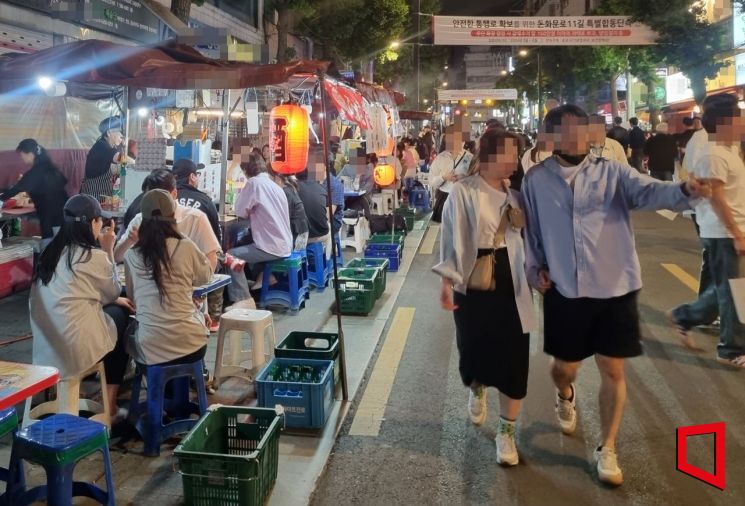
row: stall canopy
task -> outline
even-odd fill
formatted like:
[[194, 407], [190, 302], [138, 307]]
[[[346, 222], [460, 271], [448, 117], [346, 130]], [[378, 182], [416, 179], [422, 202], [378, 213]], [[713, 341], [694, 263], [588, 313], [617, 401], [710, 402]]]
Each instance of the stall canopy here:
[[326, 70], [328, 62], [300, 60], [284, 64], [262, 65], [215, 60], [204, 56], [190, 46], [169, 42], [153, 47], [132, 47], [99, 40], [85, 40], [57, 46], [31, 54], [10, 53], [0, 57], [0, 91], [4, 93], [15, 91], [22, 93], [24, 87], [34, 88], [39, 78], [43, 76], [53, 80], [88, 85], [129, 86], [180, 90], [214, 88], [237, 89], [263, 86], [283, 82], [293, 75], [305, 73], [312, 74]]

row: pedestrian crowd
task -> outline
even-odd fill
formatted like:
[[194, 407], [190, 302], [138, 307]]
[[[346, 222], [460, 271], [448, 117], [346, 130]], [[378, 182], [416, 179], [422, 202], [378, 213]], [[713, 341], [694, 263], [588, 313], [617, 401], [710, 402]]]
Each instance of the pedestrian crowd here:
[[[433, 163], [433, 187], [444, 196], [439, 263], [433, 269], [442, 279], [440, 298], [443, 309], [454, 313], [460, 375], [469, 392], [467, 414], [474, 425], [484, 424], [487, 412], [486, 388], [499, 390], [499, 417], [495, 451], [499, 464], [511, 466], [519, 462], [515, 438], [521, 403], [526, 396], [529, 365], [530, 333], [539, 328], [533, 304], [533, 291], [543, 296], [543, 351], [551, 357], [550, 374], [555, 386], [555, 410], [560, 432], [571, 436], [577, 427], [579, 391], [575, 385], [582, 362], [593, 357], [600, 374], [599, 399], [600, 433], [593, 459], [600, 481], [618, 486], [624, 481], [615, 447], [626, 399], [625, 361], [643, 354], [638, 303], [642, 280], [631, 221], [632, 210], [695, 210], [695, 220], [704, 249], [701, 290], [697, 300], [674, 309], [669, 316], [684, 345], [697, 348], [688, 332], [692, 327], [721, 320], [717, 360], [735, 369], [745, 368], [745, 326], [739, 321], [728, 280], [740, 277], [739, 260], [745, 253], [745, 166], [740, 145], [745, 138], [745, 117], [733, 95], [724, 94], [707, 97], [700, 122], [687, 121], [691, 131], [673, 138], [662, 123], [648, 141], [634, 117], [628, 132], [618, 122], [606, 135], [604, 121], [573, 105], [560, 105], [547, 112], [534, 147], [521, 151], [521, 136], [493, 123], [478, 139], [478, 149], [464, 168], [458, 166], [459, 132], [445, 129], [445, 149]], [[672, 182], [673, 160], [683, 156], [688, 176], [684, 182]], [[518, 171], [525, 172], [518, 190], [511, 182]], [[642, 168], [643, 157], [648, 156], [653, 178]]]

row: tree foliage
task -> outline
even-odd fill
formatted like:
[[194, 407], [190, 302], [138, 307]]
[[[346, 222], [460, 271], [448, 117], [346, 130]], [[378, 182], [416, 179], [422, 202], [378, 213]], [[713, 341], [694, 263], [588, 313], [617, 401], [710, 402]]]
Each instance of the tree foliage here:
[[191, 4], [202, 5], [204, 2], [204, 0], [171, 0], [170, 7], [170, 11], [179, 19], [185, 24], [189, 24], [188, 23], [190, 16]]

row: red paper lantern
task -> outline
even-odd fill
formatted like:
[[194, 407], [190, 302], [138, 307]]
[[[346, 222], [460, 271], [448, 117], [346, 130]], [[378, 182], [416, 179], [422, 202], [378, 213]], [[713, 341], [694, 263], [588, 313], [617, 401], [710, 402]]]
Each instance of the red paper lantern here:
[[273, 108], [270, 115], [271, 133], [271, 169], [280, 174], [294, 174], [302, 172], [306, 169], [308, 160], [309, 138], [309, 121], [307, 111], [298, 105], [292, 104], [283, 104]]
[[393, 166], [388, 164], [376, 165], [374, 171], [374, 182], [380, 186], [389, 186], [395, 182], [395, 171]]

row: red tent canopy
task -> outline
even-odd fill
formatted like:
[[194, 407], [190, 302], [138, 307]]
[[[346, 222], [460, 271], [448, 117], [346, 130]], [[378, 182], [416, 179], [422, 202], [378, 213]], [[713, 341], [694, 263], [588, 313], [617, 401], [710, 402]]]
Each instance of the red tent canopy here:
[[86, 84], [118, 85], [167, 89], [237, 89], [283, 83], [294, 74], [312, 74], [326, 70], [328, 63], [317, 61], [297, 61], [284, 64], [262, 65], [223, 61], [207, 58], [191, 47], [183, 44], [167, 43], [154, 47], [127, 46], [99, 40], [84, 40], [54, 47], [31, 54], [11, 54], [0, 56], [0, 86], [5, 90], [33, 85], [41, 75], [55, 80]]

